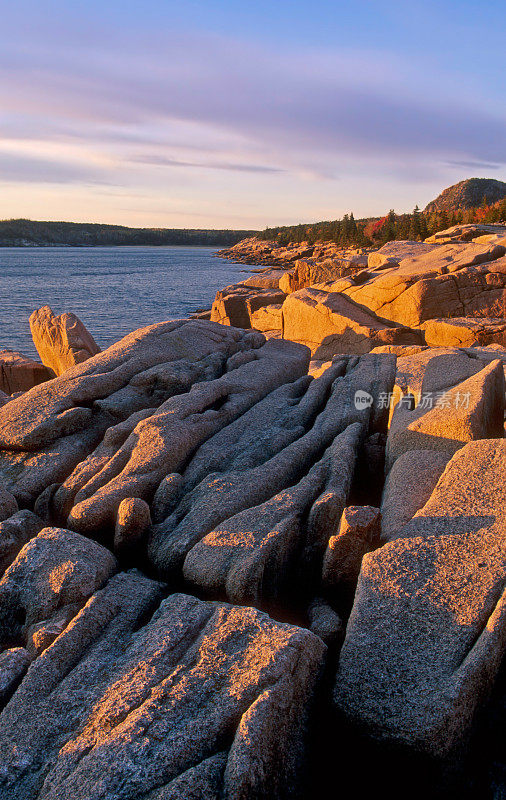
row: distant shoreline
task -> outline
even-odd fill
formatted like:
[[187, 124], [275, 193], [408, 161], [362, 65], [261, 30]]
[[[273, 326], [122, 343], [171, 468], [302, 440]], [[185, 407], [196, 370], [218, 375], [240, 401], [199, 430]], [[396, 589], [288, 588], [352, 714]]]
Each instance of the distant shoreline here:
[[[92, 249], [109, 248], [113, 247], [117, 249], [124, 248], [150, 248], [157, 249], [165, 247], [171, 247], [184, 249], [187, 248], [203, 248], [214, 249], [224, 247], [224, 243], [202, 244], [196, 244], [192, 243], [184, 244], [172, 244], [168, 243], [158, 244], [81, 244], [57, 243], [45, 244], [38, 243], [28, 244], [8, 244], [0, 243], [0, 249], [35, 249], [39, 248], [44, 249], [51, 249], [72, 248], [76, 249], [83, 248]], [[219, 257], [225, 258], [223, 255]]]
[[254, 236], [259, 231], [225, 229], [138, 228], [97, 223], [41, 221], [25, 219], [0, 220], [0, 247], [30, 248], [35, 247], [111, 247], [126, 246], [155, 247], [166, 246], [227, 248], [250, 236]]

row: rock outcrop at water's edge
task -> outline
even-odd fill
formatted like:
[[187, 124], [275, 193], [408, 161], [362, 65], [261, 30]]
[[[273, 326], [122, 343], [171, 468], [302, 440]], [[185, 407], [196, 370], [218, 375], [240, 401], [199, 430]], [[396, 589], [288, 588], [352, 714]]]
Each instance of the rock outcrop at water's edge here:
[[[501, 797], [506, 790], [506, 757], [500, 752], [506, 647], [505, 582], [506, 486], [504, 296], [506, 247], [498, 230], [461, 227], [429, 242], [393, 242], [377, 250], [350, 252], [331, 246], [273, 248], [250, 241], [234, 248], [246, 261], [255, 252], [265, 268], [219, 294], [209, 319], [176, 320], [136, 330], [103, 352], [94, 352], [83, 331], [43, 310], [49, 328], [34, 323], [55, 359], [43, 382], [5, 393], [0, 409], [0, 796], [17, 800], [261, 800], [328, 796], [328, 787], [353, 778], [357, 796], [421, 794], [425, 797]], [[365, 776], [356, 776], [356, 752], [363, 758]], [[486, 724], [495, 745], [487, 750]]]
[[60, 375], [69, 368], [86, 360], [101, 351], [91, 335], [78, 317], [72, 313], [66, 313], [56, 317], [49, 306], [45, 306], [32, 313], [29, 320], [33, 341], [44, 365], [53, 371], [56, 375]]

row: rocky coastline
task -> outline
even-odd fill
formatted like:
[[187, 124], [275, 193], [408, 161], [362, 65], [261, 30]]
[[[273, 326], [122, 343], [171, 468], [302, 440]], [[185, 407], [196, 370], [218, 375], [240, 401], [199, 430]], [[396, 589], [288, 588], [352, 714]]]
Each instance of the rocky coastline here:
[[340, 248], [328, 243], [279, 247], [251, 238], [219, 254], [253, 267], [244, 281], [219, 291], [210, 312], [140, 328], [102, 352], [81, 320], [70, 312], [56, 317], [49, 307], [34, 310], [29, 322], [40, 363], [8, 350], [0, 355], [0, 797], [16, 800], [245, 800], [323, 797], [353, 784], [355, 796], [502, 798], [506, 793], [506, 613], [505, 608], [506, 540], [506, 225], [457, 225], [422, 242], [395, 241], [378, 248]]

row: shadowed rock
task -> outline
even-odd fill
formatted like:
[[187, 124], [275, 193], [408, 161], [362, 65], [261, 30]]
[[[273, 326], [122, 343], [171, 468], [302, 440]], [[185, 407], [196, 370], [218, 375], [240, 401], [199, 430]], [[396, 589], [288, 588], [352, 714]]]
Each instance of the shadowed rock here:
[[352, 479], [361, 431], [361, 424], [355, 423], [338, 436], [322, 457], [295, 486], [286, 489], [259, 506], [252, 507], [226, 520], [195, 545], [186, 556], [183, 569], [184, 578], [193, 586], [213, 596], [221, 596], [237, 603], [258, 605], [281, 598], [291, 584], [299, 558], [306, 564], [305, 577], [309, 581], [314, 561], [321, 555], [330, 534], [338, 522], [346, 502]]
[[[179, 570], [189, 550], [204, 536], [212, 531], [225, 520], [245, 510], [264, 503], [276, 494], [299, 481], [336, 437], [355, 422], [360, 422], [362, 434], [386, 424], [385, 414], [378, 401], [380, 395], [391, 390], [395, 368], [393, 356], [367, 356], [348, 361], [347, 375], [335, 378], [330, 395], [324, 408], [318, 415], [309, 431], [282, 448], [266, 461], [260, 460], [261, 452], [257, 450], [252, 467], [248, 469], [247, 459], [242, 468], [233, 468], [223, 473], [209, 473], [194, 489], [183, 496], [180, 503], [165, 521], [153, 527], [148, 548], [149, 559], [163, 576]], [[364, 407], [356, 406], [356, 392], [365, 392], [371, 399]], [[318, 393], [318, 381], [314, 381], [307, 394], [309, 402], [314, 406], [314, 397], [309, 397], [312, 386]], [[245, 445], [251, 437], [253, 429], [243, 431]], [[287, 433], [281, 430], [281, 439], [272, 438], [278, 447]], [[327, 385], [329, 369], [319, 380]], [[330, 507], [323, 512], [324, 505], [322, 500], [322, 513], [330, 513]], [[340, 364], [332, 368], [340, 372]], [[289, 417], [289, 429], [293, 424]]]
[[2, 707], [12, 694], [26, 672], [31, 662], [30, 654], [23, 647], [18, 647], [7, 650], [4, 650], [0, 655], [0, 704]]
[[16, 499], [5, 487], [0, 484], [0, 522], [10, 517], [18, 511], [18, 505]]
[[449, 454], [432, 450], [410, 450], [401, 455], [394, 463], [385, 481], [381, 504], [381, 535], [383, 542], [395, 539], [398, 533], [411, 519], [419, 509], [423, 507], [430, 497], [449, 460]]
[[326, 647], [309, 631], [276, 622], [256, 610], [203, 602], [185, 595], [172, 595], [151, 615], [160, 598], [161, 586], [136, 573], [115, 575], [101, 591], [97, 592], [56, 641], [35, 661], [15, 695], [0, 716], [0, 737], [5, 744], [0, 753], [0, 788], [15, 800], [105, 800], [118, 795], [124, 800], [210, 798], [245, 800], [268, 796], [276, 800], [294, 796], [303, 759], [308, 715]]
[[56, 528], [46, 528], [24, 546], [0, 581], [0, 647], [15, 643], [25, 643], [42, 625], [56, 625], [55, 631], [59, 633], [76, 612], [116, 569], [116, 560], [110, 552], [96, 543], [77, 534]]
[[453, 456], [425, 507], [402, 529], [397, 540], [364, 557], [355, 602], [348, 624], [335, 685], [335, 700], [342, 712], [369, 735], [442, 758], [453, 755], [466, 744], [477, 708], [486, 701], [506, 648], [506, 606], [503, 586], [506, 567], [506, 440], [473, 441]]
[[114, 547], [115, 551], [124, 551], [134, 546], [141, 541], [149, 528], [151, 524], [150, 508], [146, 502], [138, 498], [126, 498], [120, 502], [114, 535]]
[[54, 373], [42, 364], [31, 359], [16, 351], [6, 350], [0, 350], [0, 391], [6, 395], [3, 399], [2, 406], [7, 400], [11, 400], [9, 396], [18, 392], [25, 392], [42, 383], [49, 380], [54, 377]]
[[360, 570], [362, 560], [364, 555], [377, 547], [379, 542], [381, 515], [379, 509], [369, 506], [350, 506], [345, 509], [340, 521], [338, 533], [330, 537], [323, 559], [322, 582], [323, 586], [331, 591], [340, 590], [348, 593], [354, 590]]
[[197, 384], [189, 392], [166, 401], [153, 416], [139, 422], [133, 432], [106, 465], [76, 495], [75, 504], [68, 518], [68, 525], [73, 529], [87, 533], [114, 526], [119, 503], [128, 496], [150, 500], [164, 475], [181, 470], [201, 443], [247, 410], [271, 391], [289, 380], [306, 372], [309, 361], [309, 352], [298, 344], [270, 341], [262, 347], [247, 353], [240, 353], [228, 362], [229, 370], [221, 378]]
[[310, 630], [317, 635], [330, 647], [339, 644], [344, 636], [345, 627], [339, 616], [323, 598], [315, 598], [310, 605], [308, 609], [308, 620]]
[[38, 516], [27, 510], [23, 510], [17, 512], [7, 519], [0, 523], [0, 577], [15, 558], [23, 546], [40, 532], [44, 526], [43, 522]]

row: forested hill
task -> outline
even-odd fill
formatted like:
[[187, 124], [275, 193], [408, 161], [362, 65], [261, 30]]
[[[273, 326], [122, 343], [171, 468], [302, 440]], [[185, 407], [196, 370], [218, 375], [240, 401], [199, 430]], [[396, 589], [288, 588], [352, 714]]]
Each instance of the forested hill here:
[[22, 219], [0, 221], [0, 246], [119, 246], [123, 245], [156, 246], [168, 245], [205, 246], [232, 246], [243, 238], [255, 235], [256, 231], [240, 230], [206, 230], [186, 229], [132, 228], [116, 225], [64, 222], [45, 222]]
[[437, 211], [420, 211], [417, 206], [412, 213], [397, 214], [392, 209], [386, 215], [380, 218], [355, 219], [353, 214], [345, 214], [342, 219], [306, 224], [268, 228], [258, 234], [257, 238], [267, 241], [275, 241], [284, 247], [288, 244], [305, 242], [312, 244], [318, 241], [332, 241], [343, 246], [361, 246], [380, 245], [392, 240], [422, 240], [438, 231], [457, 224], [498, 222], [506, 220], [506, 199], [490, 204], [485, 199], [479, 207], [460, 209], [448, 212], [444, 209]]

